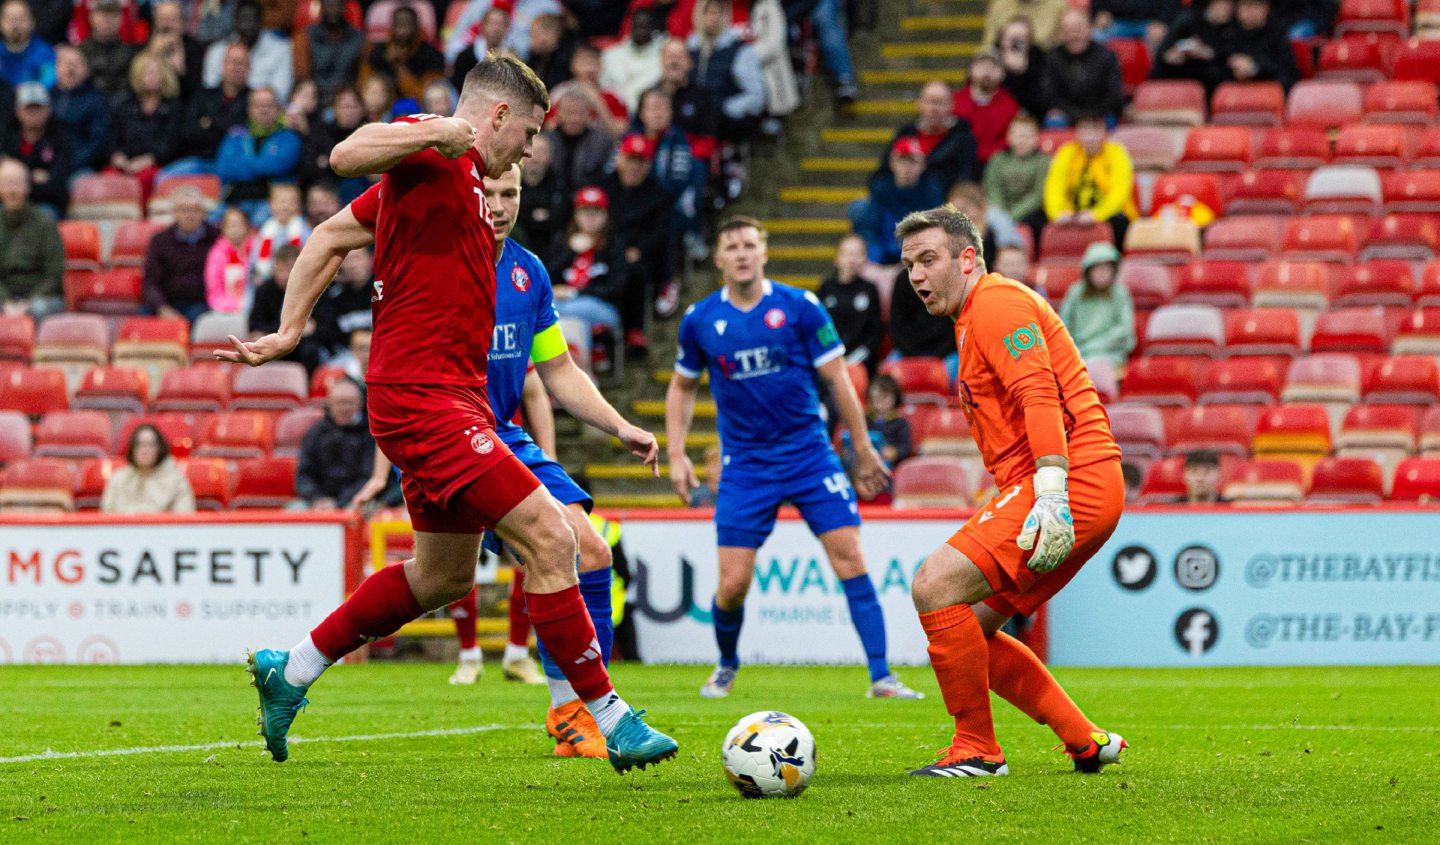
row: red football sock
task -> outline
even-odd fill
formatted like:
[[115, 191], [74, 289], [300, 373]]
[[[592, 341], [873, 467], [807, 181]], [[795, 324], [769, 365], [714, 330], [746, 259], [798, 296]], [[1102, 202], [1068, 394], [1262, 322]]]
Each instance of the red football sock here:
[[1050, 726], [1070, 750], [1079, 751], [1091, 742], [1090, 734], [1097, 729], [1080, 710], [1039, 659], [1027, 646], [1002, 632], [998, 632], [989, 640], [989, 687], [1039, 724]]
[[385, 567], [367, 578], [354, 593], [311, 632], [311, 638], [318, 650], [333, 662], [372, 640], [391, 635], [401, 627], [419, 617], [423, 610], [416, 601], [407, 581], [402, 563]]
[[526, 593], [529, 615], [538, 636], [579, 697], [585, 701], [592, 701], [608, 694], [614, 689], [604, 663], [593, 623], [584, 604], [577, 584], [559, 592], [544, 594]]
[[515, 567], [509, 603], [509, 630], [508, 643], [514, 647], [527, 648], [531, 625], [531, 621], [527, 611], [526, 596], [523, 587], [523, 569]]
[[478, 609], [477, 602], [477, 589], [474, 588], [463, 598], [449, 605], [450, 616], [454, 622], [456, 634], [462, 649], [471, 649], [475, 647]]
[[988, 672], [988, 649], [984, 633], [972, 609], [963, 603], [918, 615], [929, 640], [928, 651], [947, 709], [955, 719], [954, 746], [995, 761], [1004, 759], [996, 739], [990, 703]]

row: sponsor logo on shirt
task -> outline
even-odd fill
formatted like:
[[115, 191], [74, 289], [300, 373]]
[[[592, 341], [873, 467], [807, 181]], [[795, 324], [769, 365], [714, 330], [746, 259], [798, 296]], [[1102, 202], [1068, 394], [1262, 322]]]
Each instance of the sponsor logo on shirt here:
[[524, 339], [518, 323], [496, 323], [492, 335], [492, 342], [488, 360], [495, 361], [516, 358], [528, 354], [529, 350], [523, 346]]
[[716, 360], [728, 380], [741, 380], [776, 373], [784, 369], [786, 361], [786, 353], [783, 347], [761, 347], [737, 350], [731, 355], [718, 355]]
[[1004, 338], [1005, 345], [1012, 359], [1018, 359], [1036, 349], [1043, 348], [1045, 339], [1035, 323], [1030, 324], [1016, 329]]
[[510, 279], [512, 284], [516, 290], [522, 293], [527, 291], [531, 283], [528, 273], [522, 268], [518, 266], [512, 269]]

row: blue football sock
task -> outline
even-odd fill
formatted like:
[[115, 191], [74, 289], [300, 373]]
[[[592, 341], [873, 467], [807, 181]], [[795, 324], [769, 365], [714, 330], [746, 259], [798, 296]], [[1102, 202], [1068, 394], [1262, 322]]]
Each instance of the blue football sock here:
[[891, 673], [887, 659], [887, 641], [883, 612], [876, 592], [867, 573], [841, 582], [845, 592], [851, 617], [865, 651], [872, 682], [885, 677]]
[[[587, 610], [592, 620], [605, 664], [609, 663], [612, 650], [614, 629], [613, 625], [611, 584], [613, 573], [610, 568], [579, 573], [579, 588]], [[537, 651], [546, 678], [561, 679], [565, 677], [541, 641], [537, 637]]]
[[733, 669], [738, 669], [740, 662], [738, 656], [738, 642], [743, 621], [744, 611], [743, 604], [740, 608], [730, 611], [722, 609], [712, 600], [712, 614], [716, 639], [720, 654], [719, 665]]

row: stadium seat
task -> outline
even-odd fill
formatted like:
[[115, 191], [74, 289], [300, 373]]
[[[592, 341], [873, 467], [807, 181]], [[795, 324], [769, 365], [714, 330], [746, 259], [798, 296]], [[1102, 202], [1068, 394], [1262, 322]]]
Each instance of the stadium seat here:
[[1121, 262], [1117, 281], [1129, 291], [1134, 307], [1138, 310], [1148, 311], [1167, 303], [1173, 298], [1175, 284], [1171, 267], [1153, 261], [1137, 260]]
[[53, 411], [68, 410], [68, 396], [63, 371], [52, 369], [15, 369], [0, 375], [0, 410], [15, 410], [36, 419]]
[[1263, 503], [1299, 503], [1305, 496], [1305, 480], [1301, 467], [1295, 463], [1287, 460], [1272, 460], [1260, 459], [1242, 462], [1233, 476], [1225, 482], [1222, 488], [1222, 494], [1227, 501], [1238, 504]]
[[[1146, 470], [1139, 497], [1139, 502], [1146, 505], [1182, 503], [1185, 499], [1186, 491], [1183, 474], [1184, 456], [1174, 456], [1159, 459], [1151, 462]], [[1223, 455], [1222, 460], [1231, 457]]]
[[117, 226], [111, 248], [109, 264], [113, 267], [143, 267], [151, 238], [165, 227], [159, 224], [148, 221], [128, 221]]
[[1319, 64], [1315, 78], [1325, 80], [1346, 80], [1368, 85], [1387, 79], [1394, 59], [1395, 40], [1371, 36], [1366, 37], [1337, 38], [1323, 44], [1320, 51]]
[[158, 179], [148, 205], [148, 216], [151, 221], [167, 224], [173, 220], [173, 194], [184, 187], [196, 188], [204, 198], [207, 210], [213, 209], [218, 203], [222, 192], [221, 180], [213, 174], [185, 174], [168, 176], [162, 179]]
[[1440, 113], [1436, 86], [1433, 82], [1414, 80], [1404, 81], [1384, 81], [1373, 84], [1366, 89], [1364, 100], [1365, 120], [1371, 123], [1432, 125]]
[[1360, 124], [1343, 127], [1338, 135], [1332, 163], [1336, 165], [1368, 166], [1387, 171], [1407, 166], [1413, 156], [1411, 141], [1411, 127], [1391, 124]]
[[1422, 413], [1419, 434], [1419, 446], [1421, 454], [1429, 456], [1440, 455], [1440, 405], [1428, 409]]
[[949, 373], [941, 359], [929, 357], [900, 358], [881, 367], [881, 373], [891, 375], [899, 384], [906, 403], [947, 404], [951, 395]]
[[1375, 461], [1360, 457], [1329, 457], [1321, 460], [1314, 468], [1307, 502], [1330, 504], [1367, 504], [1378, 503], [1384, 499], [1384, 480], [1381, 468]]
[[858, 396], [863, 400], [868, 395], [869, 377], [868, 370], [863, 362], [848, 363], [846, 368]]
[[1202, 126], [1189, 130], [1179, 166], [1182, 171], [1240, 173], [1248, 169], [1252, 158], [1252, 132], [1245, 127], [1222, 126]]
[[28, 416], [13, 410], [0, 410], [0, 466], [15, 460], [28, 457], [33, 447], [32, 431]]
[[1359, 256], [1361, 260], [1382, 259], [1395, 259], [1409, 262], [1428, 261], [1440, 250], [1440, 225], [1433, 214], [1405, 213], [1401, 214], [1387, 214], [1372, 222], [1368, 237], [1362, 246]]
[[1127, 403], [1113, 405], [1107, 408], [1112, 434], [1121, 448], [1125, 460], [1137, 459], [1145, 461], [1157, 459], [1164, 454], [1166, 446], [1164, 418], [1160, 410], [1152, 405]]
[[111, 454], [111, 426], [109, 418], [101, 412], [81, 410], [54, 412], [46, 415], [36, 428], [35, 435], [34, 456], [39, 457], [68, 458], [102, 458]]
[[1266, 357], [1234, 357], [1210, 363], [1200, 378], [1198, 401], [1203, 404], [1246, 404], [1269, 405], [1277, 402], [1283, 383], [1283, 371], [1274, 359]]
[[1362, 381], [1361, 366], [1354, 356], [1333, 353], [1312, 355], [1294, 360], [1287, 373], [1285, 386], [1282, 391], [1282, 401], [1287, 402], [1313, 402], [1339, 404], [1345, 406], [1358, 402], [1360, 397]]
[[929, 414], [924, 415], [923, 427], [914, 433], [914, 442], [919, 455], [950, 455], [964, 457], [979, 456], [979, 449], [970, 432], [968, 421], [961, 409], [944, 407], [925, 407]]
[[1374, 260], [1341, 269], [1335, 297], [1331, 304], [1336, 307], [1375, 306], [1409, 306], [1414, 298], [1415, 284], [1410, 262], [1396, 260]]
[[1383, 197], [1384, 211], [1388, 213], [1413, 212], [1432, 214], [1440, 212], [1440, 170], [1420, 170], [1408, 172], [1398, 172], [1390, 175], [1385, 181], [1383, 188]]
[[1440, 401], [1440, 372], [1434, 357], [1426, 355], [1398, 355], [1387, 358], [1380, 367], [1367, 387], [1364, 401], [1371, 403], [1407, 404], [1429, 405]]
[[1295, 169], [1308, 170], [1328, 164], [1331, 154], [1331, 145], [1328, 137], [1323, 129], [1300, 127], [1267, 130], [1262, 138], [1260, 147], [1253, 165], [1258, 169]]
[[55, 458], [27, 458], [8, 463], [0, 473], [0, 513], [55, 513], [72, 511], [74, 507], [72, 474], [68, 462]]
[[1113, 38], [1105, 42], [1104, 46], [1117, 56], [1121, 69], [1124, 91], [1128, 95], [1149, 78], [1151, 67], [1151, 60], [1149, 49], [1144, 41], [1139, 39]]
[[1127, 366], [1122, 385], [1122, 399], [1128, 403], [1140, 403], [1159, 406], [1185, 406], [1193, 404], [1198, 394], [1195, 361], [1188, 357], [1163, 355], [1155, 357], [1138, 357], [1131, 360]]
[[1419, 137], [1414, 143], [1413, 149], [1414, 153], [1411, 164], [1412, 168], [1421, 169], [1431, 169], [1440, 168], [1440, 126], [1429, 126], [1423, 128]]
[[190, 350], [190, 363], [215, 362], [214, 352], [221, 349], [228, 350], [232, 348], [228, 335], [243, 339], [249, 334], [245, 314], [232, 314], [217, 312], [207, 312], [199, 317], [192, 327]]
[[271, 415], [254, 411], [236, 411], [217, 414], [205, 418], [199, 444], [193, 453], [197, 457], [214, 457], [230, 459], [265, 458], [272, 448], [274, 423]]
[[282, 414], [276, 423], [274, 447], [272, 453], [274, 457], [298, 458], [299, 447], [305, 435], [324, 415], [324, 411], [317, 407], [295, 408]]
[[969, 497], [969, 488], [965, 474], [965, 465], [962, 459], [952, 456], [939, 455], [915, 457], [900, 463], [895, 469], [893, 477], [893, 507], [900, 509], [932, 507], [955, 507], [966, 503]]
[[1249, 406], [1228, 404], [1211, 404], [1179, 409], [1167, 416], [1167, 441], [1171, 455], [1206, 450], [1242, 457], [1248, 457], [1256, 419], [1255, 409]]
[[131, 317], [122, 323], [112, 353], [112, 363], [118, 366], [133, 366], [142, 367], [148, 370], [152, 387], [158, 388], [165, 372], [174, 367], [188, 364], [189, 325], [183, 318], [151, 317]]
[[1282, 257], [1294, 261], [1316, 261], [1336, 263], [1351, 263], [1359, 249], [1358, 231], [1350, 218], [1342, 215], [1320, 215], [1315, 217], [1296, 218], [1287, 225], [1282, 243]]
[[119, 268], [96, 272], [74, 271], [65, 274], [66, 301], [73, 310], [97, 314], [122, 316], [136, 314], [141, 306], [143, 275], [138, 268]]
[[1033, 272], [1033, 281], [1037, 290], [1043, 291], [1046, 297], [1058, 308], [1069, 288], [1079, 280], [1080, 272], [1079, 264], [1072, 260], [1059, 263], [1042, 263], [1035, 266]]
[[336, 380], [346, 377], [346, 373], [343, 368], [331, 365], [323, 365], [316, 369], [311, 377], [309, 395], [313, 402], [323, 400], [328, 393], [330, 385]]
[[12, 361], [27, 364], [31, 359], [35, 342], [35, 327], [32, 318], [27, 314], [0, 314], [0, 362]]
[[231, 407], [236, 410], [287, 410], [303, 406], [308, 398], [308, 379], [303, 364], [287, 361], [277, 361], [260, 368], [242, 367], [235, 372], [232, 388]]
[[[1162, 174], [1154, 184], [1150, 202], [1151, 214], [1158, 215], [1165, 213], [1165, 209], [1172, 206], [1180, 213], [1205, 223], [1224, 214], [1224, 202], [1221, 196], [1218, 176], [1213, 173], [1180, 172]], [[1206, 208], [1210, 213], [1201, 218]]]
[[1039, 135], [1039, 149], [1047, 155], [1053, 156], [1058, 149], [1065, 144], [1075, 139], [1075, 131], [1071, 128], [1054, 128], [1052, 129], [1042, 129]]
[[65, 269], [97, 271], [102, 269], [102, 243], [99, 229], [92, 221], [76, 220], [60, 220], [58, 226], [65, 254]]
[[197, 441], [196, 430], [196, 415], [174, 412], [165, 412], [148, 415], [139, 415], [128, 418], [122, 424], [118, 435], [114, 442], [115, 455], [123, 455], [129, 444], [131, 436], [136, 428], [142, 425], [151, 425], [155, 427], [168, 444], [172, 455], [177, 459], [187, 458], [194, 449]]
[[1217, 87], [1211, 99], [1211, 123], [1218, 125], [1241, 125], [1271, 127], [1283, 124], [1285, 105], [1285, 91], [1278, 82], [1224, 82]]
[[1175, 217], [1134, 220], [1129, 226], [1126, 232], [1123, 251], [1127, 260], [1134, 258], [1143, 258], [1163, 264], [1178, 264], [1187, 262], [1200, 253], [1200, 227], [1192, 220]]
[[1333, 34], [1338, 38], [1353, 33], [1385, 33], [1400, 37], [1409, 37], [1411, 27], [1409, 1], [1405, 0], [1341, 0]]
[[1431, 261], [1423, 267], [1417, 288], [1415, 303], [1416, 307], [1440, 307], [1440, 261]]
[[1373, 167], [1335, 164], [1320, 167], [1313, 171], [1307, 180], [1304, 197], [1304, 212], [1308, 214], [1363, 214], [1369, 216], [1376, 216], [1381, 208], [1382, 188], [1380, 176]]
[[1430, 40], [1410, 40], [1401, 44], [1395, 53], [1393, 69], [1393, 80], [1420, 80], [1435, 83], [1440, 82], [1440, 41]]
[[1427, 307], [1417, 309], [1409, 313], [1401, 324], [1391, 345], [1391, 353], [1398, 355], [1419, 355], [1440, 356], [1440, 308]]
[[1114, 232], [1111, 226], [1103, 221], [1097, 221], [1091, 224], [1062, 224], [1053, 222], [1046, 224], [1041, 233], [1039, 247], [1039, 261], [1049, 263], [1071, 260], [1078, 264], [1087, 248], [1092, 244], [1099, 241], [1114, 243]]
[[86, 372], [71, 402], [71, 408], [82, 410], [139, 413], [144, 412], [149, 396], [148, 376], [143, 369], [127, 367], [96, 367]]
[[1225, 353], [1231, 356], [1281, 355], [1293, 357], [1301, 353], [1299, 321], [1294, 309], [1276, 308], [1238, 309], [1227, 314], [1225, 324]]
[[154, 412], [197, 412], [218, 413], [230, 407], [231, 401], [230, 375], [227, 369], [215, 364], [197, 364], [169, 370], [164, 375], [152, 405]]
[[1179, 127], [1161, 126], [1128, 125], [1116, 127], [1109, 139], [1126, 148], [1130, 155], [1134, 169], [1141, 172], [1150, 171], [1162, 172], [1173, 168], [1180, 156], [1180, 150], [1184, 142], [1184, 129]]
[[1357, 83], [1349, 81], [1315, 80], [1303, 80], [1294, 84], [1289, 93], [1287, 102], [1286, 125], [1290, 127], [1311, 127], [1330, 130], [1358, 121], [1363, 113], [1363, 95], [1361, 87]]
[[1285, 224], [1279, 218], [1266, 216], [1236, 216], [1232, 215], [1213, 222], [1205, 231], [1204, 259], [1211, 260], [1265, 261], [1278, 253], [1281, 246]]
[[1415, 451], [1417, 438], [1416, 420], [1418, 409], [1410, 406], [1386, 405], [1357, 405], [1347, 411], [1336, 439], [1337, 455], [1369, 457], [1392, 470], [1398, 462]]
[[1206, 100], [1204, 87], [1198, 82], [1191, 80], [1147, 80], [1138, 85], [1133, 94], [1129, 112], [1131, 122], [1146, 125], [1199, 126], [1205, 122]]
[[85, 511], [99, 510], [105, 486], [114, 470], [123, 465], [123, 461], [107, 457], [98, 459], [94, 458], [81, 461], [75, 474], [74, 505], [76, 510]]
[[1317, 311], [1327, 308], [1332, 289], [1329, 269], [1326, 264], [1310, 261], [1269, 261], [1261, 266], [1256, 279], [1252, 302], [1257, 307], [1297, 308]]
[[1224, 308], [1244, 307], [1250, 302], [1252, 284], [1250, 266], [1244, 262], [1196, 260], [1180, 267], [1177, 277], [1175, 304], [1201, 304]]
[[142, 187], [139, 179], [132, 176], [116, 174], [85, 174], [76, 177], [72, 184], [68, 217], [81, 220], [138, 220], [144, 217], [142, 205]]
[[108, 334], [104, 321], [96, 315], [63, 313], [52, 315], [40, 324], [33, 353], [33, 362], [36, 367], [50, 367], [59, 369], [65, 373], [68, 388], [77, 387], [86, 370], [106, 364], [108, 357]]
[[237, 463], [231, 506], [236, 509], [282, 508], [295, 498], [296, 459], [278, 457], [246, 460]]
[[186, 462], [184, 469], [194, 496], [197, 510], [206, 511], [217, 511], [229, 509], [231, 482], [227, 464], [224, 460], [212, 458], [192, 458]]
[[[1233, 193], [1227, 206], [1227, 214], [1288, 215], [1298, 212], [1305, 188], [1306, 177], [1302, 171], [1286, 169], [1272, 169], [1245, 172], [1234, 182]], [[1208, 252], [1214, 234], [1210, 231], [1206, 232], [1206, 247]], [[1216, 225], [1227, 222], [1221, 219]]]
[[1319, 315], [1310, 342], [1310, 350], [1315, 353], [1328, 352], [1374, 352], [1383, 353], [1388, 350], [1390, 337], [1383, 311], [1377, 307], [1359, 307], [1330, 310]]
[[1218, 358], [1224, 341], [1224, 322], [1219, 310], [1209, 305], [1168, 305], [1155, 310], [1146, 328], [1145, 348], [1148, 355], [1201, 355]]
[[1409, 457], [1400, 461], [1396, 467], [1390, 497], [1394, 501], [1416, 501], [1428, 504], [1440, 500], [1440, 459], [1429, 457]]
[[1302, 404], [1278, 405], [1261, 411], [1250, 446], [1255, 455], [1309, 458], [1312, 462], [1330, 453], [1332, 446], [1332, 426], [1326, 407], [1321, 404]]
[[1117, 368], [1111, 358], [1091, 357], [1083, 360], [1092, 382], [1102, 402], [1107, 404], [1118, 398], [1119, 390]]

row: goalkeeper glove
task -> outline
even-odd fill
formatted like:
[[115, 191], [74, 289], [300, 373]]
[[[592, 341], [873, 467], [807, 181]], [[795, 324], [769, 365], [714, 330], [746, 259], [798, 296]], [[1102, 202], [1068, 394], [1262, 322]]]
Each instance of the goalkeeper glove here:
[[1035, 551], [1027, 564], [1035, 572], [1047, 573], [1059, 566], [1069, 555], [1075, 543], [1073, 520], [1069, 507], [1066, 470], [1059, 467], [1044, 467], [1037, 470], [1033, 482], [1036, 501], [1024, 523], [1016, 542], [1023, 551]]

